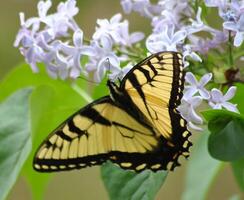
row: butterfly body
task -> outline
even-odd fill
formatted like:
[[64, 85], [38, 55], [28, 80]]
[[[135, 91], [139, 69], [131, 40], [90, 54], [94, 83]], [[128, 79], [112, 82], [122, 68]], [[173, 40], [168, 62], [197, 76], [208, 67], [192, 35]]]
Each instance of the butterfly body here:
[[160, 52], [149, 57], [144, 60], [131, 69], [118, 86], [108, 79], [107, 85], [110, 91], [110, 96], [106, 96], [99, 99], [86, 106], [73, 115], [59, 126], [41, 145], [34, 159], [34, 167], [37, 171], [46, 172], [59, 171], [77, 169], [89, 166], [99, 165], [108, 160], [119, 165], [122, 169], [130, 169], [139, 172], [145, 169], [149, 169], [153, 171], [165, 169], [172, 170], [179, 165], [178, 160], [179, 156], [187, 157], [189, 154], [189, 148], [191, 145], [187, 138], [191, 135], [186, 126], [186, 122], [180, 115], [176, 109], [180, 102], [184, 85], [184, 75], [181, 55], [175, 52]]

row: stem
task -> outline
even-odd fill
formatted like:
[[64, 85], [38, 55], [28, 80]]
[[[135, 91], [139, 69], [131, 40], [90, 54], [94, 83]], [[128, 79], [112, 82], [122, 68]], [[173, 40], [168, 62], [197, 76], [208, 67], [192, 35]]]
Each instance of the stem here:
[[229, 36], [228, 40], [229, 38], [228, 44], [229, 58], [229, 63], [230, 67], [234, 69], [235, 68], [234, 64], [233, 55], [233, 51], [232, 47], [233, 39], [231, 35], [231, 31], [229, 31]]
[[87, 101], [87, 103], [89, 103], [93, 101], [93, 100], [88, 93], [83, 90], [76, 84], [71, 84], [71, 87], [81, 96], [82, 96], [85, 101]]

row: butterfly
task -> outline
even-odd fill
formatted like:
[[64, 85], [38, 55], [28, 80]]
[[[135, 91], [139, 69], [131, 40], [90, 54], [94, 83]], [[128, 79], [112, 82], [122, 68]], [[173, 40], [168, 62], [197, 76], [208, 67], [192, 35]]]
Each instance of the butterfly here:
[[33, 166], [35, 170], [42, 172], [47, 172], [60, 171], [84, 168], [88, 166], [99, 165], [109, 160], [123, 168], [139, 172], [145, 169], [149, 169], [153, 171], [164, 170], [171, 170], [180, 165], [178, 161], [180, 156], [188, 158], [189, 154], [189, 148], [192, 144], [188, 139], [191, 134], [187, 128], [187, 123], [181, 116], [177, 109], [183, 94], [185, 74], [183, 70], [182, 54], [175, 52], [159, 52], [148, 57], [133, 67], [118, 84], [109, 80], [107, 81], [107, 85], [110, 91], [110, 95], [101, 98], [93, 102], [82, 108], [71, 116], [55, 129], [40, 146], [33, 160]]

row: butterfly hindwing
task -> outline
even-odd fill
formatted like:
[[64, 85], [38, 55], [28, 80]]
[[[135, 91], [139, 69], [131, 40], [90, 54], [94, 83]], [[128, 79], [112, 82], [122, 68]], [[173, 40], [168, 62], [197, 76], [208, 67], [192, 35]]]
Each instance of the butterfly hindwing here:
[[[124, 168], [128, 169], [141, 170], [145, 168], [149, 168], [159, 161], [153, 161], [153, 157], [150, 157], [153, 151], [159, 149], [160, 143], [159, 135], [158, 135], [149, 127], [143, 125], [118, 106], [107, 96], [100, 99], [85, 107], [71, 117], [57, 128], [43, 143], [36, 154], [34, 161], [34, 168], [39, 171], [56, 171], [67, 170], [100, 164], [107, 160], [110, 160]], [[145, 162], [148, 160], [149, 164]]]

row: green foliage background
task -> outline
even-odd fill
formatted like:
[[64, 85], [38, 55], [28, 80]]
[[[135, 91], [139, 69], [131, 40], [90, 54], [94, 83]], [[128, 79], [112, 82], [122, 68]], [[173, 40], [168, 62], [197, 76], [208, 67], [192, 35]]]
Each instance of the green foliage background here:
[[[35, 15], [36, 0], [28, 0], [16, 1], [12, 0], [2, 2], [0, 9], [0, 26], [5, 28], [0, 31], [0, 76], [1, 80], [0, 87], [0, 167], [1, 174], [0, 181], [0, 199], [7, 195], [7, 188], [14, 184], [13, 188], [7, 196], [8, 200], [25, 200], [32, 199], [36, 200], [47, 199], [101, 199], [116, 198], [117, 190], [125, 180], [131, 180], [130, 184], [121, 195], [133, 194], [131, 188], [135, 188], [134, 199], [143, 199], [141, 191], [151, 187], [155, 190], [148, 191], [145, 199], [152, 199], [159, 189], [156, 199], [165, 199], [170, 200], [181, 199], [185, 200], [206, 199], [213, 200], [234, 198], [236, 194], [241, 195], [244, 188], [244, 167], [242, 145], [237, 141], [242, 141], [243, 134], [239, 131], [234, 142], [238, 148], [234, 150], [228, 159], [216, 151], [216, 147], [211, 151], [214, 142], [207, 142], [213, 137], [218, 137], [219, 132], [215, 129], [223, 128], [226, 123], [231, 123], [227, 129], [237, 126], [243, 131], [243, 120], [229, 113], [224, 114], [223, 123], [216, 122], [214, 116], [224, 113], [204, 113], [205, 118], [211, 121], [213, 128], [209, 127], [213, 134], [209, 137], [209, 132], [194, 134], [191, 138], [194, 144], [189, 161], [183, 161], [181, 167], [167, 175], [163, 173], [153, 174], [146, 172], [139, 176], [129, 172], [126, 176], [118, 169], [110, 169], [117, 174], [114, 179], [108, 167], [103, 169], [102, 176], [105, 181], [105, 186], [103, 185], [99, 167], [95, 167], [72, 172], [52, 174], [41, 174], [32, 170], [32, 158], [37, 147], [44, 138], [61, 122], [71, 114], [87, 103], [79, 94], [79, 92], [63, 81], [50, 79], [46, 74], [42, 66], [40, 74], [33, 74], [27, 64], [17, 64], [24, 61], [17, 49], [13, 48], [13, 41], [19, 27], [18, 12], [23, 11], [30, 16]], [[114, 14], [121, 11], [119, 1], [110, 0], [77, 1], [80, 11], [77, 20], [87, 36], [91, 35], [94, 30], [96, 18], [109, 18]], [[139, 18], [136, 14], [126, 18], [130, 19], [131, 30], [150, 30], [146, 24], [143, 18]], [[244, 105], [242, 101], [244, 94], [244, 85], [238, 85], [238, 93], [233, 101], [239, 105], [240, 112], [244, 114]], [[94, 99], [107, 93], [106, 85], [100, 85], [91, 95]], [[218, 161], [209, 156], [208, 149], [212, 155], [217, 153], [218, 159], [230, 161], [231, 155], [236, 155], [238, 160], [231, 163]], [[76, 84], [86, 91], [87, 87], [94, 87], [94, 85], [90, 86], [83, 80], [78, 80]], [[229, 139], [228, 131], [222, 130], [221, 137], [227, 141], [227, 145], [234, 146], [228, 143]], [[13, 168], [6, 167], [3, 157], [8, 156], [12, 164], [6, 163]], [[13, 123], [16, 117], [20, 119], [18, 124]], [[11, 173], [10, 177], [2, 176]], [[11, 137], [5, 137], [11, 132]], [[109, 187], [109, 194], [105, 191]], [[15, 175], [20, 171], [20, 176]], [[53, 1], [54, 5], [59, 1]], [[32, 152], [29, 151], [32, 145]], [[23, 162], [28, 157], [27, 162]], [[115, 179], [119, 176], [119, 181]], [[114, 184], [118, 188], [113, 188]]]

